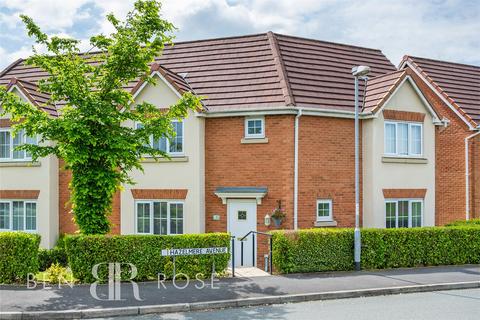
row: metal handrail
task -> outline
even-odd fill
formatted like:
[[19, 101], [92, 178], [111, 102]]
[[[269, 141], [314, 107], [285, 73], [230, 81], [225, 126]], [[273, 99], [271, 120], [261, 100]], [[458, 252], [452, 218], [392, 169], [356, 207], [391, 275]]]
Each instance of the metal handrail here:
[[238, 239], [240, 241], [244, 241], [244, 239], [246, 239], [249, 235], [253, 233], [258, 234], [265, 235], [271, 238], [273, 235], [268, 233], [257, 231], [252, 231], [254, 230], [250, 231], [243, 237]]
[[254, 230], [250, 231], [247, 234], [241, 238], [237, 239], [242, 242], [241, 243], [241, 264], [243, 267], [243, 242], [251, 233], [252, 235], [252, 257], [254, 265], [255, 265], [256, 256], [255, 253], [255, 234], [264, 235], [269, 237], [269, 268], [270, 274], [273, 274], [273, 260], [272, 262], [273, 254], [273, 235], [268, 233], [257, 231], [252, 231]]

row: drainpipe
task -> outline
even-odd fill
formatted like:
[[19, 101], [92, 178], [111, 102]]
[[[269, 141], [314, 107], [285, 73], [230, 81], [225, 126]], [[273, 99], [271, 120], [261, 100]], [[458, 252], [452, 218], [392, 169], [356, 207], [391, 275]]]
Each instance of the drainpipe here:
[[302, 114], [302, 110], [303, 109], [299, 108], [296, 116], [295, 117], [295, 122], [294, 127], [295, 125], [294, 131], [295, 129], [294, 138], [294, 230], [298, 230], [298, 152], [299, 120]]
[[[466, 221], [470, 220], [470, 203], [469, 188], [470, 190], [469, 181], [469, 152], [468, 148], [469, 144], [469, 140], [480, 134], [480, 131], [479, 131], [465, 138], [465, 167], [466, 187]], [[477, 127], [477, 130], [480, 129], [480, 127]]]

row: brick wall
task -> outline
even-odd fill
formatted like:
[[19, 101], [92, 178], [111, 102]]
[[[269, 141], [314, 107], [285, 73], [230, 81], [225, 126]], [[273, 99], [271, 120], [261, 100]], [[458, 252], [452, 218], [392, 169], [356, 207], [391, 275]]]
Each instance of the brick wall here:
[[[273, 224], [269, 227], [264, 226], [264, 216], [275, 208], [277, 200], [282, 200], [282, 207], [286, 210], [287, 216], [281, 228], [293, 229], [293, 189], [294, 147], [294, 115], [265, 116], [265, 125], [266, 137], [270, 140], [265, 144], [241, 144], [241, 140], [244, 136], [244, 117], [214, 118], [207, 118], [205, 125], [205, 173], [206, 232], [227, 232], [227, 206], [214, 194], [215, 188], [223, 186], [267, 186], [268, 192], [257, 207], [257, 231], [267, 231], [275, 229]], [[259, 237], [257, 258], [258, 266], [263, 268], [263, 254], [268, 252], [266, 239]], [[220, 221], [212, 221], [212, 214], [220, 215]]]
[[[311, 116], [302, 116], [300, 120], [299, 133], [299, 183], [298, 210], [299, 228], [312, 228], [316, 220], [316, 199], [333, 199], [333, 219], [337, 222], [339, 227], [352, 227], [355, 223], [355, 200], [354, 177], [354, 121], [350, 119], [319, 117]], [[360, 166], [360, 173], [363, 171]]]
[[471, 172], [472, 196], [471, 194], [472, 203], [471, 218], [480, 218], [480, 135], [473, 139], [472, 144], [472, 153], [473, 155], [471, 165]]
[[[446, 117], [450, 120], [450, 124], [447, 128], [441, 127], [436, 128], [436, 199], [436, 225], [443, 225], [454, 220], [465, 219], [465, 153], [464, 140], [471, 132], [463, 121], [416, 75], [412, 74], [413, 78], [424, 94], [427, 99], [440, 115], [440, 118]], [[473, 168], [473, 162], [471, 162], [469, 167]]]
[[[59, 234], [72, 234], [78, 231], [78, 227], [73, 220], [73, 215], [71, 212], [71, 206], [69, 203], [70, 193], [68, 186], [71, 179], [71, 172], [64, 169], [64, 162], [59, 159]], [[120, 234], [120, 192], [118, 192], [114, 195], [112, 207], [112, 213], [109, 218], [112, 224], [111, 230], [110, 234]]]

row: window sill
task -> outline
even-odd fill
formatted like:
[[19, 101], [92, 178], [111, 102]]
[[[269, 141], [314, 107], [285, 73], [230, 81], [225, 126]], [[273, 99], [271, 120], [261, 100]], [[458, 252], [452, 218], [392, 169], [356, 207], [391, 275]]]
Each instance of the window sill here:
[[242, 138], [241, 140], [241, 144], [263, 144], [268, 143], [268, 138]]
[[0, 167], [39, 167], [41, 166], [41, 162], [35, 161], [36, 162], [30, 161], [6, 161], [4, 162], [0, 162]]
[[316, 221], [314, 225], [316, 227], [335, 227], [337, 226], [337, 222], [335, 221]]
[[399, 163], [418, 164], [425, 164], [429, 163], [427, 158], [415, 157], [401, 157], [387, 156], [383, 156], [382, 158], [382, 162], [385, 163]]
[[156, 159], [152, 157], [147, 157], [142, 159], [141, 162], [144, 163], [162, 163], [181, 162], [188, 162], [189, 160], [188, 156], [172, 156], [170, 159], [166, 158], [158, 158]]

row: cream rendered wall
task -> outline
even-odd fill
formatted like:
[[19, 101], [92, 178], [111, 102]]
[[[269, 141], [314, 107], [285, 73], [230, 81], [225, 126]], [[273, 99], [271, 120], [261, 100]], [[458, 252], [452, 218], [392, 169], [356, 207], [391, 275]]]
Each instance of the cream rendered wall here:
[[[204, 119], [195, 116], [194, 112], [189, 112], [189, 116], [184, 121], [184, 156], [172, 161], [152, 162], [143, 162], [144, 172], [136, 171], [132, 172], [131, 176], [136, 183], [135, 185], [125, 185], [121, 195], [121, 234], [135, 234], [135, 209], [134, 200], [131, 193], [131, 189], [189, 189], [184, 204], [184, 233], [201, 233], [205, 231], [204, 174]], [[177, 102], [179, 98], [172, 89], [157, 77], [157, 82], [155, 86], [147, 85], [136, 98], [136, 104], [146, 101], [161, 107], [167, 107]], [[132, 122], [125, 125], [133, 126]]]
[[386, 109], [414, 112], [420, 112], [426, 114], [423, 126], [424, 143], [423, 148], [423, 158], [427, 159], [427, 164], [401, 163], [386, 163], [381, 161], [384, 154], [384, 120], [382, 112], [378, 112], [378, 118], [363, 120], [363, 223], [363, 227], [376, 227], [381, 228], [385, 227], [385, 200], [381, 189], [422, 189], [426, 187], [427, 191], [424, 201], [423, 226], [433, 226], [435, 222], [435, 128], [432, 115], [422, 101], [409, 81], [405, 81], [397, 90], [385, 106]]
[[[40, 190], [39, 196], [37, 200], [37, 231], [41, 236], [41, 247], [50, 248], [54, 246], [58, 237], [58, 161], [55, 155], [40, 159], [37, 163], [27, 162], [0, 162], [0, 189], [5, 190]], [[24, 97], [15, 89], [11, 91], [17, 94], [25, 101]]]

